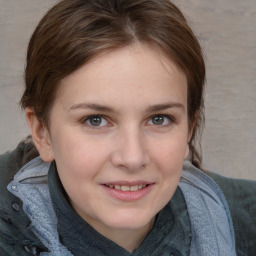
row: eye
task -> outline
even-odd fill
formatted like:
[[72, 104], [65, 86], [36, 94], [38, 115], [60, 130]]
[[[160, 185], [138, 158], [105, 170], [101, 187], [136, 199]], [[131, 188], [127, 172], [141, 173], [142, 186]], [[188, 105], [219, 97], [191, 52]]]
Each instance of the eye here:
[[84, 122], [90, 126], [97, 127], [99, 127], [106, 126], [108, 123], [106, 119], [100, 115], [94, 115], [90, 116], [83, 120], [83, 122]]
[[166, 115], [157, 115], [153, 116], [149, 121], [150, 126], [151, 125], [166, 126], [168, 125], [173, 121], [171, 117]]

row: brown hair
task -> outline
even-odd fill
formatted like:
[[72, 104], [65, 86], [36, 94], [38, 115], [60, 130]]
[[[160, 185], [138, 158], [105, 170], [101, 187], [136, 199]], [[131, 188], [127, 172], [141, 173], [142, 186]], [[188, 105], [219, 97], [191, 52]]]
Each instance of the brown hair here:
[[197, 135], [200, 134], [204, 118], [204, 109], [203, 96], [205, 77], [205, 67], [201, 49], [197, 39], [188, 25], [180, 10], [168, 0], [68, 0], [63, 0], [53, 7], [41, 20], [31, 38], [28, 48], [25, 75], [26, 88], [21, 100], [21, 104], [23, 108], [29, 107], [33, 108], [38, 119], [48, 126], [48, 115], [55, 97], [59, 82], [63, 78], [67, 76], [99, 54], [126, 46], [136, 41], [153, 45], [159, 47], [165, 54], [179, 65], [186, 74], [188, 83], [188, 114], [189, 126], [195, 125], [192, 138], [189, 144], [192, 162], [199, 167], [201, 162], [201, 155], [196, 149], [196, 142], [200, 147], [200, 139], [196, 140]]

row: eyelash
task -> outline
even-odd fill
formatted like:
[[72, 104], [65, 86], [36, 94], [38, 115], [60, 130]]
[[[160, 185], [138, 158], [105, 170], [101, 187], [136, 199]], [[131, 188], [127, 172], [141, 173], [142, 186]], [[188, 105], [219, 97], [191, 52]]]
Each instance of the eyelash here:
[[[95, 129], [99, 128], [98, 129], [103, 127], [110, 126], [109, 123], [108, 118], [103, 115], [99, 114], [94, 114], [96, 115], [90, 115], [86, 117], [84, 117], [81, 121], [82, 124], [87, 124], [90, 128]], [[148, 118], [147, 123], [151, 121], [153, 123], [149, 125], [151, 126], [162, 127], [166, 127], [176, 122], [175, 118], [172, 116], [164, 114], [156, 114]], [[93, 118], [99, 118], [102, 120], [100, 121], [104, 120], [108, 124], [102, 125], [101, 124], [102, 122], [98, 125], [93, 125], [90, 121], [91, 119], [91, 122]], [[153, 121], [154, 118], [158, 118], [156, 117], [160, 118], [164, 118], [163, 122], [167, 121], [165, 119], [169, 119], [167, 120], [168, 124], [154, 124]], [[90, 122], [90, 124], [88, 123], [86, 122]]]

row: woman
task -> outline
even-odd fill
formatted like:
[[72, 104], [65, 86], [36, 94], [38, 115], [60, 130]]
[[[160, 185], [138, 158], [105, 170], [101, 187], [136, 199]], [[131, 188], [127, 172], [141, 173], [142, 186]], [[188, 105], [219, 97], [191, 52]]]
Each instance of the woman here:
[[[1, 157], [1, 169], [5, 178], [1, 185], [1, 253], [5, 255], [101, 255], [251, 255], [255, 252], [255, 214], [253, 208], [255, 183], [226, 179], [211, 173], [207, 175], [196, 168], [201, 168], [201, 157], [195, 146], [203, 120], [203, 99], [205, 68], [200, 46], [181, 12], [169, 0], [96, 0], [90, 1], [76, 0], [72, 1], [64, 0], [52, 8], [42, 19], [31, 38], [28, 49], [25, 76], [26, 88], [20, 103], [24, 109], [33, 140], [21, 143], [16, 151]], [[239, 196], [248, 198], [249, 202], [239, 200]], [[241, 210], [237, 210], [233, 205], [238, 205]]]

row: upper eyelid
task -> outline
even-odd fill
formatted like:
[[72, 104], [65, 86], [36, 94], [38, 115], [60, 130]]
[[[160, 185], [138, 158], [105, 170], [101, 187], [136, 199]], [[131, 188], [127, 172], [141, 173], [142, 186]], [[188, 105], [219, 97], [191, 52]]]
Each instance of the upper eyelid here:
[[175, 120], [176, 119], [173, 115], [167, 114], [155, 114], [151, 116], [147, 119], [151, 119], [155, 117], [160, 116], [168, 118], [171, 120]]
[[91, 118], [95, 117], [99, 117], [103, 118], [107, 120], [108, 119], [105, 115], [99, 114], [89, 114], [91, 115], [87, 115], [81, 118], [81, 121], [85, 121]]

